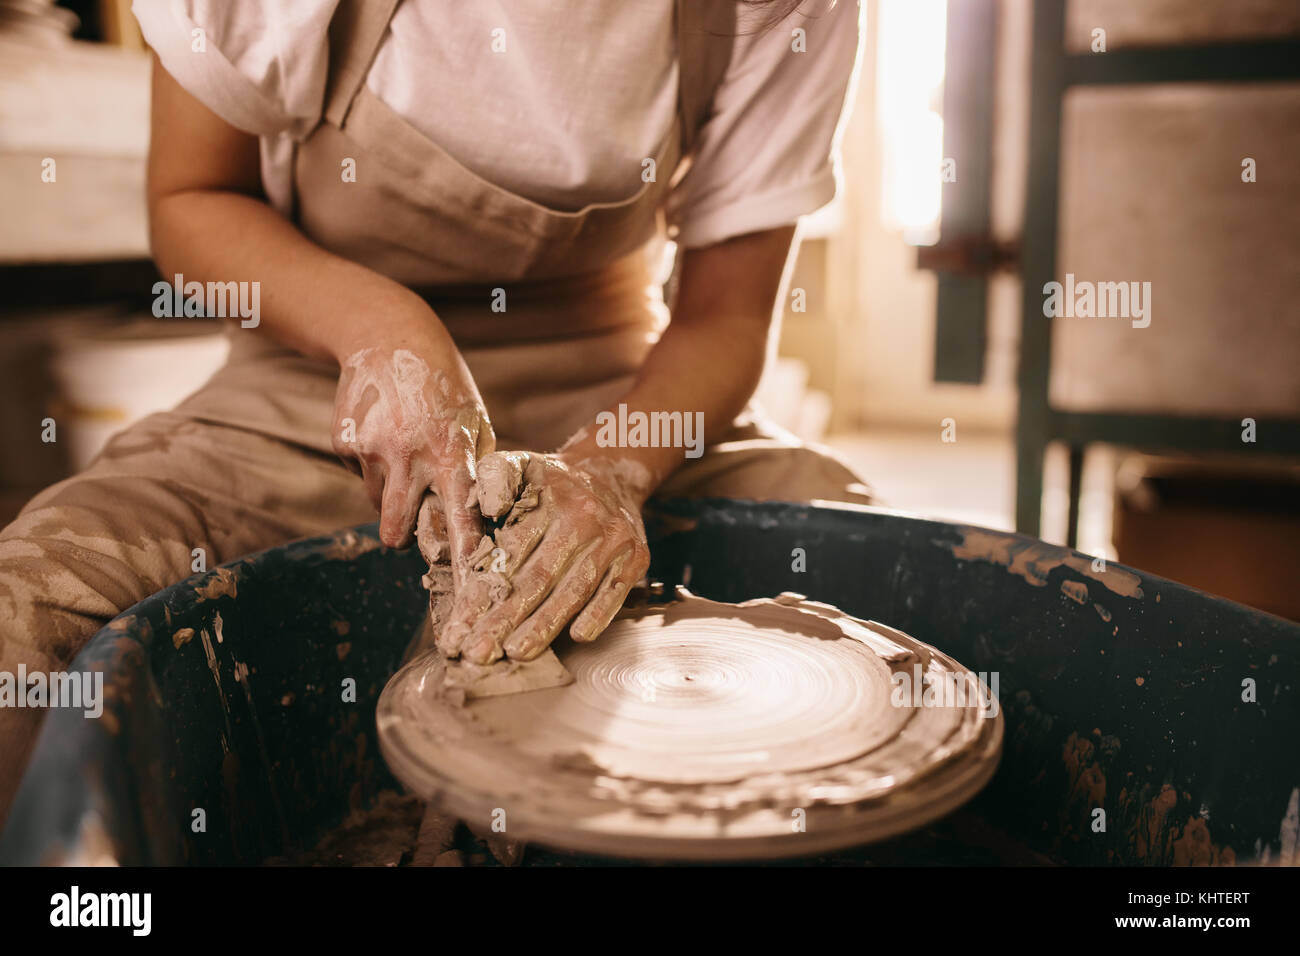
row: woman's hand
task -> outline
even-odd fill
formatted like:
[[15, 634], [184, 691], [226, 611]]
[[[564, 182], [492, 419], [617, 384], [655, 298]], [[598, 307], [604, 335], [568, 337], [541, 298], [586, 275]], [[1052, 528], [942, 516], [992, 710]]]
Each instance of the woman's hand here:
[[410, 545], [423, 498], [432, 491], [438, 497], [445, 516], [454, 581], [459, 589], [468, 573], [470, 557], [483, 535], [475, 485], [477, 460], [494, 449], [495, 437], [484, 405], [464, 363], [449, 341], [416, 335], [355, 350], [341, 359], [341, 375], [336, 397], [332, 435], [334, 450], [361, 475], [371, 498], [381, 513], [380, 538], [390, 548]]
[[449, 657], [458, 654], [475, 663], [489, 663], [505, 655], [516, 660], [530, 660], [544, 651], [567, 624], [574, 640], [593, 641], [618, 613], [630, 589], [647, 571], [650, 556], [640, 511], [653, 486], [649, 470], [634, 460], [560, 452], [555, 454], [508, 452], [491, 454], [480, 462], [477, 493], [483, 515], [503, 522], [492, 537], [483, 536], [474, 554], [467, 587], [458, 588], [449, 622], [438, 637], [439, 648]]

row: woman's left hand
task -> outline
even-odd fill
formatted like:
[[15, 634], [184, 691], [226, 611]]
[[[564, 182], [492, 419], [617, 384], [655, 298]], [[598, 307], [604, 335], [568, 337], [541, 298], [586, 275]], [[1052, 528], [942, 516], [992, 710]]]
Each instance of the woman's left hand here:
[[593, 641], [618, 613], [631, 587], [647, 573], [650, 555], [640, 511], [652, 488], [649, 470], [633, 459], [560, 453], [497, 452], [480, 459], [478, 473], [479, 504], [484, 516], [505, 522], [491, 537], [484, 536], [471, 562], [470, 580], [457, 592], [449, 620], [437, 640], [442, 653], [478, 663], [490, 663], [504, 654], [513, 660], [530, 660], [544, 651], [567, 624], [573, 640]]

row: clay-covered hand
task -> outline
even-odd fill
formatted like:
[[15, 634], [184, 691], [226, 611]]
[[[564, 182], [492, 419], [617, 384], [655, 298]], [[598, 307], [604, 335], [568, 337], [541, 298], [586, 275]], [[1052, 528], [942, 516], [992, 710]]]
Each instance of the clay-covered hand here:
[[457, 586], [468, 573], [468, 560], [482, 536], [483, 524], [477, 503], [476, 462], [494, 449], [495, 439], [482, 399], [460, 357], [439, 361], [436, 350], [376, 347], [358, 350], [343, 360], [335, 404], [332, 436], [334, 449], [363, 479], [369, 495], [381, 514], [380, 538], [389, 547], [406, 547], [411, 543], [421, 502], [431, 491], [437, 495], [444, 512], [452, 567]]
[[486, 664], [505, 655], [514, 660], [530, 660], [544, 651], [567, 624], [573, 640], [593, 641], [618, 613], [630, 589], [649, 567], [649, 552], [640, 510], [650, 491], [648, 473], [636, 462], [602, 457], [575, 458], [560, 454], [499, 452], [480, 460], [477, 489], [481, 513], [502, 523], [493, 536], [483, 536], [473, 556], [468, 586], [457, 590], [450, 618], [437, 640], [444, 654]]

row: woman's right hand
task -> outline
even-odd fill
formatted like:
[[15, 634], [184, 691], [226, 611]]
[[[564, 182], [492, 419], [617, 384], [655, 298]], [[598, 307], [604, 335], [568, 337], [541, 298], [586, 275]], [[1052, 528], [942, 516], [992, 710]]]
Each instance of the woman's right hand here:
[[[469, 505], [478, 457], [494, 450], [494, 437], [482, 400], [452, 339], [423, 298], [395, 280], [325, 250], [262, 199], [258, 137], [229, 125], [180, 86], [154, 57], [148, 191], [151, 244], [163, 274], [222, 281], [237, 277], [257, 278], [262, 291], [257, 327], [237, 334], [262, 336], [312, 358], [337, 362], [342, 371], [335, 402], [332, 443], [339, 456], [363, 477], [371, 498], [382, 514], [381, 538], [391, 546], [409, 545], [423, 496], [432, 489], [446, 511], [452, 561], [458, 575], [483, 534], [477, 505]], [[239, 236], [239, 242], [222, 242], [223, 236]]]
[[386, 546], [401, 548], [412, 542], [421, 503], [430, 490], [437, 495], [446, 519], [454, 586], [460, 587], [468, 571], [468, 559], [483, 536], [483, 523], [475, 487], [478, 460], [495, 449], [495, 437], [483, 402], [465, 364], [448, 337], [432, 333], [400, 336], [386, 343], [367, 345], [340, 358], [341, 375], [336, 395], [332, 434], [334, 450], [362, 477], [370, 497], [381, 513], [380, 538]]

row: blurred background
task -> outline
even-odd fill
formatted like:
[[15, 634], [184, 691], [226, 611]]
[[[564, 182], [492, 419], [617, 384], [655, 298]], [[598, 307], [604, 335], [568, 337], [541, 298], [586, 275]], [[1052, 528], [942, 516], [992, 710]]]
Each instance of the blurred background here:
[[[837, 201], [808, 220], [782, 327], [780, 357], [760, 389], [767, 411], [802, 437], [831, 445], [860, 470], [887, 506], [946, 519], [1034, 534], [1300, 620], [1300, 98], [1300, 2], [1279, 0], [864, 0], [866, 39], [855, 101], [842, 129], [843, 184]], [[126, 0], [0, 0], [0, 448], [0, 523], [8, 521], [35, 490], [84, 465], [110, 433], [196, 390], [224, 359], [226, 343], [215, 322], [153, 318], [143, 189], [148, 132], [148, 59]], [[1151, 282], [1149, 327], [1118, 318], [1043, 317], [1043, 285], [1068, 274], [1094, 282]], [[42, 442], [42, 421], [57, 421], [58, 442]]]

